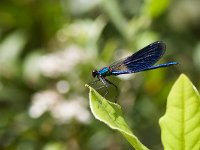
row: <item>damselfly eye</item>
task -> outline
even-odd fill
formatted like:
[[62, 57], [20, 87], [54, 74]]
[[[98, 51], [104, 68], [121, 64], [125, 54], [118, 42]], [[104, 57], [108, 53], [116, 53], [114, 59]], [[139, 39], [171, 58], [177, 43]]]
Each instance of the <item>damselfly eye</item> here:
[[97, 70], [94, 70], [92, 71], [92, 75], [94, 78], [98, 75], [98, 71]]

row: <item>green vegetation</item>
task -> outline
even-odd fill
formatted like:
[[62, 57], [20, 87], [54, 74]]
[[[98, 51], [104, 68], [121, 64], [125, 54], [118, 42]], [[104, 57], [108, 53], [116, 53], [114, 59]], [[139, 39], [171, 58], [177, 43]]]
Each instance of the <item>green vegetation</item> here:
[[96, 119], [97, 119], [103, 122], [109, 126], [110, 128], [118, 130], [130, 143], [135, 149], [140, 150], [147, 150], [147, 148], [138, 140], [136, 136], [134, 136], [125, 121], [123, 115], [120, 105], [110, 102], [107, 100], [106, 100], [98, 93], [92, 88], [87, 85], [90, 89], [90, 93], [89, 97], [90, 101], [90, 107], [92, 112]]
[[160, 119], [160, 123], [162, 135], [162, 141], [165, 149], [176, 149], [183, 150], [181, 149], [189, 150], [193, 149], [194, 150], [198, 150], [200, 147], [200, 130], [199, 126], [200, 120], [200, 97], [198, 92], [194, 86], [185, 75], [181, 75], [172, 88], [172, 89], [168, 97], [167, 104], [167, 109], [165, 115]]
[[[162, 136], [163, 147], [167, 150], [172, 149], [170, 150], [177, 149], [198, 150], [200, 147], [200, 130], [199, 126], [200, 110], [200, 98], [199, 94], [196, 89], [185, 75], [181, 75], [174, 85], [168, 97], [167, 104], [167, 110], [165, 115], [160, 119], [160, 123]], [[137, 138], [130, 130], [125, 120], [124, 119], [122, 111], [120, 106], [105, 99], [96, 92], [93, 88], [89, 87], [90, 89], [90, 107], [93, 114], [95, 118], [107, 124], [110, 128], [118, 130], [136, 150], [145, 150], [147, 149]]]
[[[173, 113], [179, 120], [184, 113], [174, 112], [168, 107], [173, 105], [172, 97], [182, 97], [179, 102], [187, 101], [190, 94], [196, 102], [189, 110], [194, 107], [195, 112], [189, 111], [188, 116], [197, 113], [198, 101], [191, 84], [182, 74], [173, 87], [173, 85], [182, 72], [192, 81], [199, 92], [200, 78], [200, 33], [199, 26], [200, 22], [199, 1], [173, 1], [165, 0], [159, 2], [155, 0], [122, 0], [48, 0], [44, 1], [38, 0], [1, 0], [0, 5], [0, 129], [0, 149], [35, 150], [41, 149], [46, 150], [61, 150], [68, 149], [73, 150], [132, 149], [132, 145], [136, 147], [143, 147], [140, 143], [153, 150], [167, 149], [169, 144], [178, 145], [176, 139], [174, 144], [166, 142], [167, 136], [174, 133], [166, 130], [168, 124], [175, 122], [168, 117]], [[119, 87], [120, 91], [117, 104], [111, 107], [116, 93], [112, 87], [107, 98], [111, 102], [101, 101], [110, 105], [107, 109], [117, 110], [119, 115], [123, 112], [123, 118], [117, 119], [125, 128], [110, 127], [120, 131], [122, 135], [106, 126], [94, 118], [89, 107], [88, 90], [84, 85], [92, 81], [91, 71], [105, 66], [136, 51], [157, 40], [164, 41], [167, 46], [166, 54], [159, 62], [178, 61], [179, 65], [172, 67], [123, 76], [108, 78]], [[193, 127], [198, 129], [194, 121], [190, 125], [182, 127], [176, 132], [182, 132]], [[194, 139], [197, 135], [186, 136], [177, 134], [177, 139]], [[183, 144], [190, 149], [190, 143], [184, 140]], [[158, 121], [167, 109], [166, 113], [160, 122], [161, 130]], [[103, 95], [105, 91], [99, 90], [98, 92]], [[186, 124], [183, 119], [179, 124]], [[172, 91], [168, 94], [172, 86]], [[127, 138], [128, 143], [123, 136]]]

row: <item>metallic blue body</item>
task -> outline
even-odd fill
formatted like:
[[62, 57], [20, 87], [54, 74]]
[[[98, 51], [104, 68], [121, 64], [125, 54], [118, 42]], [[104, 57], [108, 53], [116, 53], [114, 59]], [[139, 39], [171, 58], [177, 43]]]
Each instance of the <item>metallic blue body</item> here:
[[99, 76], [104, 77], [112, 75], [111, 74], [111, 73], [108, 68], [109, 67], [106, 67], [102, 68], [102, 69], [98, 71], [99, 75]]
[[98, 71], [98, 75], [101, 77], [107, 77], [105, 76], [115, 75], [115, 76], [123, 74], [129, 74], [143, 71], [166, 67], [178, 64], [177, 62], [169, 62], [162, 64], [154, 65], [163, 55], [165, 51], [166, 47], [166, 45], [162, 42], [158, 41], [149, 45], [138, 51], [130, 56], [120, 60], [113, 63], [107, 67], [105, 67]]
[[157, 41], [143, 48], [130, 56], [127, 57], [118, 61], [117, 61], [106, 67], [105, 67], [98, 71], [97, 70], [93, 72], [94, 74], [93, 73], [94, 78], [96, 75], [97, 77], [102, 79], [103, 80], [106, 76], [115, 75], [115, 76], [123, 74], [129, 74], [143, 71], [166, 67], [171, 66], [178, 64], [177, 62], [168, 62], [163, 64], [153, 65], [164, 55], [166, 47], [165, 43], [158, 41]]
[[116, 89], [116, 90], [118, 94], [118, 89], [116, 85], [115, 85], [107, 79], [105, 78], [108, 76], [115, 75], [115, 76], [123, 74], [129, 74], [143, 71], [166, 67], [171, 66], [178, 64], [177, 62], [169, 62], [162, 64], [154, 65], [163, 55], [165, 51], [166, 47], [166, 46], [163, 42], [157, 41], [147, 46], [133, 54], [132, 55], [120, 60], [115, 62], [108, 66], [103, 68], [100, 70], [99, 71], [95, 70], [92, 71], [92, 75], [94, 78], [96, 77], [99, 79], [93, 82], [96, 82], [101, 81], [103, 84], [104, 85], [99, 88], [105, 87], [106, 88], [106, 92], [104, 96], [105, 97], [108, 93], [108, 84], [111, 85], [113, 85]]

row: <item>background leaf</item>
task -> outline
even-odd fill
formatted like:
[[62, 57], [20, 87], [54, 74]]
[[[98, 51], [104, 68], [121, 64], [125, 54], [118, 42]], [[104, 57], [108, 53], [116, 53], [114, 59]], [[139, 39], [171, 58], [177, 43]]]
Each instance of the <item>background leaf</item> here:
[[185, 149], [186, 150], [199, 150], [200, 148], [200, 98], [198, 93], [196, 89], [192, 84], [190, 80], [183, 74], [182, 74], [176, 82], [172, 88], [167, 101], [167, 109], [165, 115], [161, 118], [159, 124], [160, 122], [162, 137], [162, 141], [165, 149], [168, 150], [172, 149], [181, 150]]
[[87, 85], [85, 86], [89, 87], [90, 91], [89, 95], [90, 105], [91, 110], [96, 119], [97, 119], [103, 122], [109, 126], [111, 128], [119, 131], [128, 141], [136, 150], [146, 150], [149, 148], [147, 148], [138, 140], [136, 136], [132, 133], [123, 117], [123, 113], [119, 104], [113, 103], [109, 101], [104, 98], [91, 87], [90, 87]]

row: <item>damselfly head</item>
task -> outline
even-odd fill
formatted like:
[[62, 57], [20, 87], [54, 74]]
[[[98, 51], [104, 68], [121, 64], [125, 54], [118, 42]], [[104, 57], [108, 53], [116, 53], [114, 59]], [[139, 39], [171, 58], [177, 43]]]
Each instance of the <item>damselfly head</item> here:
[[94, 78], [99, 74], [97, 70], [96, 69], [92, 71], [92, 75]]

